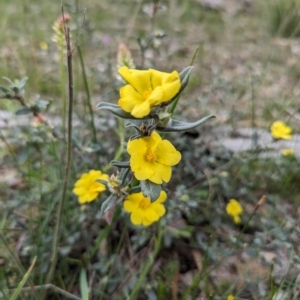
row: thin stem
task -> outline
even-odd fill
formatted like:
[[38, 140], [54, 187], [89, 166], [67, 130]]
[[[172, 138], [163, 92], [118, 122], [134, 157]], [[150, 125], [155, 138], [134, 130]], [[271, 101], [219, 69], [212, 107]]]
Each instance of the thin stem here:
[[[73, 103], [73, 79], [72, 60], [72, 56], [73, 52], [71, 48], [70, 37], [70, 29], [66, 25], [64, 18], [64, 11], [62, 5], [62, 14], [64, 22], [64, 29], [66, 42], [67, 52], [68, 79], [68, 86], [69, 98], [68, 109], [69, 107], [68, 116], [68, 125], [67, 148], [67, 160], [65, 168], [65, 172], [62, 191], [62, 196], [59, 202], [57, 214], [57, 221], [54, 234], [53, 244], [53, 248], [51, 260], [51, 265], [48, 273], [46, 279], [46, 284], [50, 283], [52, 280], [57, 262], [58, 252], [58, 245], [60, 236], [63, 210], [67, 192], [69, 177], [72, 161], [72, 125]], [[43, 300], [46, 296], [46, 293], [43, 294]]]
[[133, 300], [136, 298], [141, 287], [144, 282], [147, 275], [148, 274], [156, 256], [157, 255], [160, 248], [162, 237], [162, 231], [160, 221], [158, 221], [157, 226], [158, 226], [157, 231], [157, 237], [155, 241], [154, 249], [152, 253], [143, 270], [139, 277], [139, 278], [127, 300]]
[[64, 58], [64, 54], [63, 49], [59, 49], [60, 54], [59, 52], [60, 58], [59, 57], [60, 63], [60, 75], [61, 85], [62, 107], [61, 111], [62, 123], [62, 128], [63, 136], [65, 139], [66, 131], [66, 108], [67, 104], [66, 93], [66, 88], [65, 73]]
[[90, 91], [89, 88], [86, 74], [85, 67], [81, 50], [80, 46], [78, 44], [77, 48], [81, 66], [83, 79], [86, 93], [87, 98], [87, 102], [90, 116], [91, 120], [90, 122], [90, 126], [92, 130], [93, 136], [93, 141], [96, 145], [97, 143], [97, 138], [95, 125], [94, 120], [94, 116], [91, 101]]

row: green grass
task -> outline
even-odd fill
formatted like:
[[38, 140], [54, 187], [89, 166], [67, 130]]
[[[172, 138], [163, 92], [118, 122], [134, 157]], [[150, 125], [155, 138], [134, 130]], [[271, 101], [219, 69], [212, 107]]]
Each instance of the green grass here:
[[[299, 186], [298, 158], [279, 157], [263, 159], [254, 153], [243, 153], [233, 156], [224, 150], [211, 146], [206, 137], [214, 134], [210, 128], [227, 124], [236, 128], [254, 125], [267, 129], [274, 120], [285, 119], [297, 131], [298, 119], [289, 113], [297, 111], [298, 55], [291, 51], [291, 40], [277, 41], [270, 34], [271, 19], [264, 17], [270, 7], [263, 0], [255, 1], [252, 12], [242, 11], [230, 17], [225, 11], [214, 11], [204, 8], [196, 1], [166, 1], [166, 10], [158, 11], [153, 27], [168, 33], [159, 46], [151, 46], [145, 54], [145, 66], [166, 71], [181, 70], [189, 64], [197, 45], [199, 49], [192, 76], [175, 112], [176, 118], [193, 121], [212, 112], [218, 118], [196, 132], [201, 134], [197, 138], [187, 135], [166, 135], [182, 153], [182, 161], [173, 171], [172, 181], [167, 187], [169, 191], [168, 212], [161, 222], [162, 238], [156, 240], [156, 226], [144, 229], [132, 226], [126, 213], [119, 211], [110, 226], [100, 216], [101, 201], [80, 207], [71, 187], [81, 174], [93, 168], [105, 168], [114, 157], [122, 139], [118, 119], [94, 109], [99, 101], [117, 103], [120, 84], [116, 77], [117, 51], [119, 42], [124, 42], [131, 49], [135, 64], [140, 65], [141, 59], [137, 37], [147, 37], [151, 29], [151, 22], [143, 11], [144, 2], [134, 1], [66, 1], [64, 8], [73, 17], [70, 24], [73, 44], [80, 43], [86, 78], [86, 84], [77, 50], [74, 54], [74, 79], [75, 99], [73, 132], [74, 142], [70, 178], [62, 214], [58, 252], [58, 262], [45, 299], [69, 299], [70, 294], [83, 299], [126, 299], [137, 286], [143, 272], [147, 273], [136, 299], [196, 299], [202, 296], [206, 299], [225, 299], [231, 293], [242, 299], [252, 294], [254, 299], [272, 299], [277, 292], [286, 291], [293, 300], [292, 290], [296, 286], [294, 273], [279, 277], [280, 260], [286, 265], [292, 265], [299, 260], [297, 252], [298, 238], [291, 239], [296, 233]], [[10, 299], [36, 256], [37, 259], [20, 299], [36, 299], [28, 283], [38, 286], [45, 284], [51, 263], [53, 238], [58, 219], [57, 206], [61, 200], [66, 160], [66, 143], [55, 138], [46, 126], [27, 125], [0, 129], [0, 232], [2, 237], [0, 251], [0, 298]], [[49, 1], [26, 0], [20, 1], [0, 1], [0, 79], [4, 76], [14, 79], [29, 77], [24, 98], [30, 104], [37, 94], [51, 103], [44, 113], [51, 124], [60, 119], [64, 89], [56, 46], [52, 41], [53, 34], [52, 25], [61, 13], [61, 4]], [[241, 225], [235, 225], [225, 211], [226, 204], [230, 198], [238, 198], [244, 209]], [[20, 108], [19, 102], [1, 99], [0, 109], [14, 112]], [[260, 198], [264, 193], [268, 200], [251, 216]], [[276, 35], [296, 36], [289, 27], [289, 34], [278, 34], [281, 20], [277, 19]], [[272, 254], [275, 258], [273, 272], [268, 259]], [[41, 50], [40, 42], [48, 43], [48, 50]], [[88, 91], [95, 124], [93, 130]], [[37, 289], [37, 299], [42, 299], [42, 289]], [[127, 153], [123, 152], [120, 159], [128, 160]], [[278, 6], [280, 16], [287, 13]], [[21, 119], [33, 119], [30, 114]], [[62, 135], [59, 123], [56, 130]], [[157, 250], [155, 261], [150, 260]], [[66, 74], [66, 60], [62, 65]], [[63, 296], [60, 289], [69, 293]], [[258, 269], [251, 269], [255, 262]]]

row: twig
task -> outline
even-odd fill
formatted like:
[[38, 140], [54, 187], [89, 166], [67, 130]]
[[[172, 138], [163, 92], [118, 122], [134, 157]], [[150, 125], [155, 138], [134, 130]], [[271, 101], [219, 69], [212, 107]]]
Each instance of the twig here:
[[[64, 177], [63, 184], [62, 196], [59, 202], [58, 208], [57, 215], [58, 216], [54, 234], [53, 247], [51, 262], [50, 268], [46, 278], [46, 284], [49, 284], [52, 280], [57, 262], [58, 254], [58, 245], [60, 236], [60, 232], [62, 220], [63, 209], [67, 192], [70, 171], [72, 159], [72, 125], [73, 103], [73, 82], [72, 59], [72, 52], [70, 40], [70, 28], [66, 26], [64, 15], [64, 9], [62, 4], [62, 14], [64, 29], [66, 43], [67, 53], [68, 79], [69, 104], [68, 119], [68, 126], [67, 149], [67, 160], [65, 168], [65, 173]], [[46, 291], [43, 296], [44, 300], [46, 296]]]

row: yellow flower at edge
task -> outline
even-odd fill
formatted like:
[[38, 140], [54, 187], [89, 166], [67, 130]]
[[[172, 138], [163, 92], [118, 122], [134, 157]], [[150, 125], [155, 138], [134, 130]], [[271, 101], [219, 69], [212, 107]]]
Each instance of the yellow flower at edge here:
[[292, 139], [292, 128], [285, 124], [284, 122], [280, 121], [275, 121], [271, 126], [271, 134], [274, 139], [283, 139], [288, 140]]
[[48, 50], [48, 44], [45, 42], [41, 42], [39, 43], [40, 49], [44, 50]]
[[235, 297], [231, 294], [227, 296], [227, 300], [235, 300]]
[[106, 186], [100, 182], [96, 181], [100, 179], [108, 182], [109, 178], [108, 175], [96, 170], [91, 170], [87, 173], [82, 174], [79, 180], [77, 180], [72, 191], [74, 194], [78, 196], [78, 200], [80, 204], [83, 204], [87, 202], [90, 202], [96, 199], [100, 193], [106, 190]]
[[283, 156], [294, 156], [295, 154], [295, 150], [291, 148], [286, 148], [288, 149], [283, 149], [280, 151]]
[[240, 213], [241, 214], [243, 213], [243, 209], [239, 202], [235, 199], [230, 199], [230, 200], [226, 207], [226, 211], [228, 215], [232, 217], [234, 222], [237, 224], [241, 223]]
[[167, 195], [165, 191], [161, 191], [160, 195], [156, 201], [151, 202], [150, 198], [143, 196], [142, 192], [132, 194], [128, 195], [123, 204], [125, 211], [131, 214], [130, 218], [132, 223], [135, 225], [139, 225], [148, 226], [157, 221], [164, 215], [166, 211], [164, 206], [162, 203], [166, 201]]
[[181, 153], [175, 149], [175, 147], [167, 140], [163, 140], [158, 133], [154, 131], [151, 136], [143, 137], [129, 141], [127, 145], [127, 152], [131, 155], [130, 160], [130, 165], [131, 169], [135, 176], [139, 180], [149, 180], [157, 184], [161, 184], [164, 182], [169, 182], [171, 178], [172, 172], [172, 166], [178, 164], [181, 159]]
[[118, 71], [119, 73], [128, 84], [124, 86], [120, 89], [120, 97], [118, 104], [122, 109], [138, 119], [149, 115], [152, 108], [170, 100], [178, 93], [181, 86], [180, 78], [177, 70], [170, 73], [161, 72], [153, 69], [147, 70], [140, 70], [130, 69], [124, 65]]

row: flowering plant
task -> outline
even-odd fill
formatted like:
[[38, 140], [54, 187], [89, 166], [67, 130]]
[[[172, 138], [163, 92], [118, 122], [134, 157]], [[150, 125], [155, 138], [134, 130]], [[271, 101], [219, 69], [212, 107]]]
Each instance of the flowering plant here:
[[271, 126], [271, 134], [274, 139], [280, 139], [291, 140], [292, 138], [292, 128], [284, 123], [283, 121], [275, 121]]
[[[175, 103], [174, 110], [180, 95], [188, 83], [190, 73], [193, 67], [187, 67], [180, 74], [176, 71], [169, 73], [153, 70], [140, 70], [130, 69], [126, 66], [121, 66], [118, 72], [127, 83], [120, 90], [120, 98], [117, 105], [106, 102], [102, 102], [98, 105], [98, 109], [106, 110], [119, 117], [128, 120], [124, 128], [132, 128], [136, 131], [129, 139], [127, 143], [127, 151], [130, 157], [129, 161], [111, 161], [112, 165], [121, 169], [117, 173], [110, 176], [103, 174], [99, 171], [93, 170], [87, 174], [83, 174], [75, 184], [73, 191], [79, 198], [80, 203], [89, 202], [96, 199], [106, 188], [111, 193], [101, 206], [101, 213], [105, 214], [107, 222], [118, 204], [123, 203], [124, 210], [131, 214], [131, 222], [135, 225], [149, 226], [163, 216], [166, 212], [164, 204], [168, 196], [161, 186], [170, 181], [172, 174], [172, 167], [179, 163], [181, 159], [181, 154], [168, 139], [163, 139], [159, 132], [180, 132], [195, 128], [214, 116], [210, 115], [193, 123], [188, 123], [172, 119], [168, 105]], [[133, 175], [129, 180], [129, 174]]]

